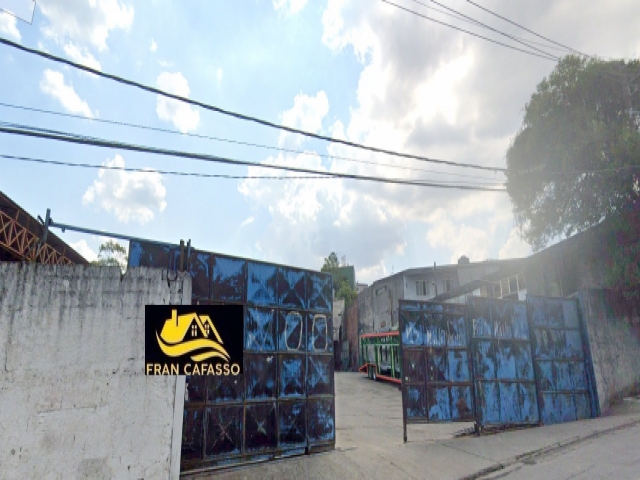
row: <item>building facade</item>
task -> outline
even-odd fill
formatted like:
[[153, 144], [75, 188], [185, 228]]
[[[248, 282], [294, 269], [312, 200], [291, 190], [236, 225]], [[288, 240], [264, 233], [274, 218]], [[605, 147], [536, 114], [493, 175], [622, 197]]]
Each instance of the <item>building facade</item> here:
[[[477, 284], [478, 294], [502, 298], [512, 294], [511, 277], [515, 275], [514, 294], [521, 290], [518, 281], [517, 270], [520, 260], [493, 260], [471, 263], [467, 257], [461, 257], [458, 264], [408, 269], [376, 281], [358, 294], [358, 316], [360, 333], [365, 333], [396, 329], [398, 324], [398, 300], [430, 300], [439, 299], [445, 296], [451, 298], [451, 294], [460, 290], [460, 287], [482, 280], [492, 274], [497, 278], [485, 285]], [[524, 276], [520, 282], [524, 288]]]

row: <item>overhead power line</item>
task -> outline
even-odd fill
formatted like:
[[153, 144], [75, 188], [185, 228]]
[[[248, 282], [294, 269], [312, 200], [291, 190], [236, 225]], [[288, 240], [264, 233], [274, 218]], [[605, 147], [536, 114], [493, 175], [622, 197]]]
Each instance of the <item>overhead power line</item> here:
[[381, 166], [413, 171], [417, 171], [448, 176], [463, 177], [484, 180], [490, 180], [489, 178], [481, 176], [439, 171], [380, 162], [366, 160], [307, 151], [273, 146], [206, 135], [179, 131], [163, 128], [92, 117], [25, 106], [0, 102], [0, 106], [9, 108], [83, 120], [133, 128], [195, 138], [218, 141], [227, 143], [290, 153], [312, 156], [317, 156], [327, 159], [334, 159], [377, 166]]
[[484, 36], [459, 27], [435, 19], [427, 16], [420, 13], [387, 0], [381, 0], [382, 2], [422, 18], [462, 32], [484, 40], [504, 47], [516, 51], [548, 60], [556, 61], [559, 59], [551, 55], [545, 55], [516, 47]]
[[[452, 13], [439, 9], [419, 0], [411, 0], [411, 1], [424, 7], [425, 8], [460, 21], [466, 23], [482, 27], [483, 28], [491, 29], [492, 27], [487, 26], [479, 21], [465, 15], [464, 17], [459, 14]], [[567, 51], [566, 48], [535, 41], [529, 39], [525, 39], [521, 37], [513, 36], [513, 39], [521, 40], [527, 44], [541, 46], [549, 49]]]
[[386, 154], [398, 157], [464, 168], [469, 168], [490, 171], [506, 171], [506, 169], [436, 159], [379, 148], [345, 140], [330, 137], [294, 128], [281, 125], [255, 117], [227, 110], [205, 103], [177, 95], [131, 80], [115, 75], [106, 73], [49, 53], [27, 47], [15, 42], [0, 37], [0, 43], [19, 50], [48, 59], [55, 62], [64, 64], [125, 85], [133, 87], [168, 98], [241, 120], [251, 122], [268, 127], [301, 135], [319, 140], [340, 144], [373, 152]]
[[83, 163], [76, 163], [29, 157], [0, 154], [0, 158], [11, 160], [52, 165], [70, 167], [110, 170], [143, 173], [157, 173], [165, 175], [186, 176], [205, 178], [244, 179], [266, 179], [281, 180], [304, 179], [333, 179], [332, 177], [323, 175], [321, 176], [273, 176], [259, 175], [255, 176], [243, 175], [210, 174], [194, 172], [171, 171], [148, 168], [140, 168], [99, 165]]
[[[0, 154], [0, 158], [17, 161], [59, 166], [92, 169], [121, 171], [139, 173], [156, 173], [164, 175], [196, 177], [201, 178], [238, 179], [290, 180], [304, 180], [315, 179], [334, 180], [337, 178], [326, 174], [318, 175], [307, 175], [303, 176], [289, 175], [282, 176], [268, 175], [239, 175], [217, 174], [211, 174], [196, 172], [188, 172], [167, 170], [163, 170], [152, 168], [146, 168], [124, 167], [70, 162], [4, 154]], [[504, 184], [492, 184], [495, 186], [504, 186]], [[428, 180], [416, 180], [416, 182], [423, 182]]]
[[491, 15], [496, 17], [528, 32], [534, 35], [539, 38], [543, 39], [553, 44], [564, 48], [585, 57], [595, 58], [593, 56], [586, 54], [565, 45], [561, 43], [555, 41], [549, 38], [539, 34], [518, 23], [508, 19], [476, 3], [471, 0], [467, 0], [467, 2], [484, 11]]
[[501, 31], [475, 19], [442, 4], [435, 0], [429, 0], [433, 3], [464, 18], [469, 20], [482, 27], [506, 37], [511, 39], [516, 42], [526, 46], [533, 50], [534, 50], [547, 56], [551, 56], [556, 58], [556, 60], [560, 60], [560, 58], [551, 53], [531, 45], [527, 42], [511, 35], [507, 33]]
[[339, 178], [384, 183], [450, 189], [503, 192], [507, 190], [478, 186], [453, 184], [449, 185], [437, 182], [390, 178], [333, 172], [326, 172], [305, 168], [267, 164], [263, 164], [242, 160], [205, 154], [172, 150], [105, 140], [101, 139], [70, 134], [63, 132], [50, 133], [51, 131], [37, 131], [33, 129], [17, 128], [9, 126], [0, 126], [0, 133], [24, 136], [112, 149], [118, 149], [151, 154], [184, 158], [240, 166], [246, 166], [289, 171], [308, 174], [323, 175]]

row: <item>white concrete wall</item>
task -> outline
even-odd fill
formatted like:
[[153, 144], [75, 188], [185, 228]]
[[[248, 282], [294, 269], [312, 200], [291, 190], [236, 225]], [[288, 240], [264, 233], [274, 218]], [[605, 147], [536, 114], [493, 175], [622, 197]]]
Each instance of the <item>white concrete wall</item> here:
[[624, 301], [619, 304], [606, 295], [606, 290], [581, 290], [578, 294], [580, 309], [586, 325], [593, 363], [599, 404], [601, 413], [606, 413], [610, 406], [626, 395], [640, 393], [640, 312], [637, 308], [625, 308]]
[[[75, 266], [50, 266], [0, 262], [0, 479], [166, 479], [170, 476], [172, 453], [172, 432], [174, 427], [176, 406], [176, 377], [144, 376], [144, 304], [191, 303], [191, 279], [179, 277], [159, 269], [132, 268], [122, 278], [118, 267]], [[173, 460], [179, 451], [180, 445], [173, 445]]]

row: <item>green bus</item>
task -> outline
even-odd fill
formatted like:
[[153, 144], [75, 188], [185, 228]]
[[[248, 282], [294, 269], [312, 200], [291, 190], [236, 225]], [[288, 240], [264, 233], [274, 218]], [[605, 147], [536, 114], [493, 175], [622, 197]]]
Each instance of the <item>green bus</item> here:
[[359, 371], [367, 374], [370, 379], [375, 380], [379, 379], [399, 384], [401, 384], [401, 363], [399, 347], [399, 331], [391, 331], [387, 332], [362, 334], [360, 337], [360, 364]]

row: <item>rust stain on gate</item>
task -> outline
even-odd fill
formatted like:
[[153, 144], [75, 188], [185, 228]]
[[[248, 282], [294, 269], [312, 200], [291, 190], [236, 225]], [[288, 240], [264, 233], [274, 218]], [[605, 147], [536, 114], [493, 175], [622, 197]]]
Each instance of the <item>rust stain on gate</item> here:
[[469, 332], [465, 305], [411, 301], [404, 300], [399, 302], [399, 327], [401, 338], [402, 374], [402, 394], [404, 441], [407, 441], [406, 425], [410, 423], [465, 422], [473, 421], [474, 417], [473, 388], [469, 350]]
[[[241, 378], [198, 376], [187, 377], [183, 423], [181, 472], [192, 472], [203, 469], [214, 469], [255, 461], [333, 449], [335, 444], [335, 416], [332, 326], [332, 278], [328, 274], [194, 250], [188, 254], [186, 269], [192, 277], [192, 302], [203, 304], [238, 304], [244, 306], [244, 369]], [[128, 266], [149, 266], [174, 270], [179, 263], [180, 247], [172, 245], [152, 245], [131, 241]]]

